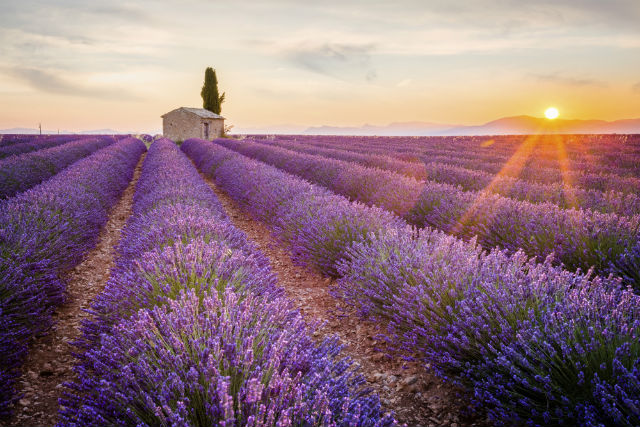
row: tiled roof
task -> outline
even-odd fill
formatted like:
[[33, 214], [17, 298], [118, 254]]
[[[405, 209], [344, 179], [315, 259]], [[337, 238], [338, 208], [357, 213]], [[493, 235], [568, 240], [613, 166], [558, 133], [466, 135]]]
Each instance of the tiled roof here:
[[[198, 115], [199, 117], [213, 119], [223, 119], [225, 118], [221, 116], [203, 108], [180, 107], [180, 108], [170, 111], [172, 112], [178, 110], [184, 110], [191, 113]], [[163, 117], [170, 113], [167, 113], [162, 116]]]

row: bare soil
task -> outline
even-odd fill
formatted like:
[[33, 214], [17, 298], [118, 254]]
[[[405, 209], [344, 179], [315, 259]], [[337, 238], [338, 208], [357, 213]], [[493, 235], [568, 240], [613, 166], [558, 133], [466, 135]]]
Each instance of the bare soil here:
[[14, 409], [14, 416], [2, 425], [13, 426], [50, 426], [56, 424], [58, 417], [58, 399], [62, 397], [63, 383], [75, 379], [73, 349], [72, 343], [80, 336], [81, 322], [90, 315], [84, 310], [89, 309], [94, 299], [103, 289], [108, 280], [111, 269], [114, 265], [115, 247], [120, 239], [121, 232], [131, 214], [135, 187], [141, 172], [143, 156], [135, 169], [134, 177], [116, 205], [111, 210], [108, 221], [102, 231], [97, 245], [85, 258], [83, 262], [70, 271], [67, 276], [66, 302], [57, 309], [53, 317], [54, 325], [46, 335], [33, 339], [19, 384], [20, 391], [23, 395]]
[[322, 322], [323, 326], [315, 333], [320, 336], [337, 335], [344, 346], [344, 353], [358, 363], [369, 385], [380, 397], [385, 409], [394, 410], [397, 420], [410, 426], [483, 426], [488, 425], [483, 414], [473, 413], [469, 405], [469, 397], [462, 391], [442, 381], [420, 363], [405, 361], [399, 355], [392, 358], [386, 356], [385, 341], [379, 337], [385, 332], [380, 325], [361, 319], [338, 299], [329, 294], [333, 281], [308, 268], [294, 264], [284, 244], [276, 239], [264, 223], [254, 219], [211, 181], [207, 180], [225, 208], [234, 225], [245, 232], [259, 247], [269, 259], [273, 271], [277, 274], [279, 283], [297, 307], [310, 322]]

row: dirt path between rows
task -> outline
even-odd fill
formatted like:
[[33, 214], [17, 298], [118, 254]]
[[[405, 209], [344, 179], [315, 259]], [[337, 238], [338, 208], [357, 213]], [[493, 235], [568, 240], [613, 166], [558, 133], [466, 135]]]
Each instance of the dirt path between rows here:
[[37, 338], [31, 346], [26, 362], [23, 366], [23, 374], [18, 384], [19, 390], [24, 394], [15, 407], [13, 417], [7, 422], [6, 426], [50, 426], [56, 424], [58, 417], [58, 400], [62, 395], [62, 383], [73, 380], [75, 376], [73, 371], [74, 361], [72, 344], [80, 335], [81, 322], [89, 316], [84, 310], [89, 309], [94, 298], [102, 291], [108, 280], [110, 271], [114, 265], [115, 246], [120, 239], [122, 229], [131, 214], [135, 187], [141, 172], [144, 154], [135, 169], [134, 177], [116, 205], [111, 210], [108, 221], [102, 231], [97, 245], [85, 258], [83, 262], [74, 268], [67, 277], [66, 302], [57, 309], [53, 317], [54, 325], [47, 335]]
[[273, 271], [277, 274], [279, 283], [307, 319], [326, 323], [317, 333], [321, 335], [337, 335], [345, 346], [344, 352], [359, 364], [370, 386], [377, 392], [386, 408], [394, 411], [398, 420], [410, 426], [476, 426], [487, 425], [482, 416], [469, 415], [468, 398], [430, 373], [419, 363], [403, 361], [400, 357], [389, 359], [382, 351], [385, 347], [384, 342], [376, 338], [383, 331], [373, 323], [360, 319], [329, 293], [332, 282], [315, 271], [294, 264], [284, 245], [275, 238], [265, 224], [254, 219], [237, 205], [234, 200], [216, 186], [211, 179], [206, 180], [217, 195], [235, 226], [244, 231], [259, 247], [269, 259]]

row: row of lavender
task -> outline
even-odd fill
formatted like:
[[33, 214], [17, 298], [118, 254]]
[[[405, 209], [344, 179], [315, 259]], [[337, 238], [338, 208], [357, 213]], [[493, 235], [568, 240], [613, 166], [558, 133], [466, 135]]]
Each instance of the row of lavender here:
[[181, 146], [198, 167], [253, 215], [268, 224], [289, 247], [298, 261], [310, 264], [327, 274], [341, 277], [335, 294], [355, 306], [362, 315], [387, 322], [389, 340], [400, 352], [422, 361], [448, 380], [467, 387], [473, 392], [475, 402], [485, 408], [498, 424], [556, 425], [638, 425], [640, 421], [640, 298], [628, 289], [621, 289], [618, 282], [566, 271], [552, 265], [551, 259], [539, 264], [519, 252], [510, 255], [498, 250], [484, 252], [476, 245], [430, 229], [417, 232], [389, 213], [348, 200], [279, 170], [207, 141], [189, 139]]
[[[363, 144], [373, 148], [393, 147], [399, 152], [414, 152], [418, 150], [436, 150], [445, 151], [450, 150], [478, 155], [491, 155], [509, 158], [526, 142], [535, 139], [535, 154], [544, 159], [557, 159], [559, 149], [564, 151], [569, 159], [594, 159], [598, 158], [609, 159], [615, 158], [616, 153], [635, 155], [640, 155], [640, 134], [534, 134], [532, 135], [486, 135], [464, 136], [384, 136], [380, 137], [372, 136], [367, 137], [338, 135], [278, 135], [277, 138], [292, 141], [307, 141], [311, 140], [339, 146], [344, 145], [354, 146]], [[261, 139], [275, 139], [275, 135], [254, 135]]]
[[369, 167], [376, 167], [412, 177], [418, 180], [427, 180], [459, 186], [468, 191], [484, 191], [519, 200], [524, 200], [534, 203], [551, 202], [562, 208], [580, 208], [628, 216], [640, 214], [640, 196], [611, 190], [605, 192], [598, 190], [575, 187], [562, 183], [545, 184], [527, 181], [508, 176], [495, 175], [482, 171], [466, 169], [448, 164], [429, 161], [424, 163], [407, 162], [389, 156], [368, 154], [275, 140], [268, 144], [299, 152], [353, 162]]
[[606, 172], [592, 172], [573, 167], [565, 162], [559, 163], [557, 167], [541, 167], [533, 156], [526, 161], [519, 157], [515, 157], [506, 162], [490, 162], [477, 158], [465, 158], [456, 154], [438, 155], [402, 156], [386, 151], [389, 155], [415, 162], [439, 162], [474, 170], [483, 171], [489, 173], [509, 176], [533, 182], [550, 184], [555, 183], [563, 183], [588, 189], [608, 190], [630, 192], [635, 190], [626, 189], [627, 185], [633, 188], [640, 186], [640, 179], [637, 173], [629, 174], [617, 169], [615, 160], [608, 168]]
[[93, 306], [94, 319], [84, 325], [77, 382], [69, 384], [61, 413], [61, 425], [122, 425], [327, 426], [382, 426], [394, 424], [392, 418], [382, 415], [377, 397], [369, 395], [350, 361], [340, 356], [336, 340], [329, 339], [317, 344], [310, 338], [313, 331], [283, 295], [265, 257], [228, 219], [215, 195], [185, 155], [170, 140], [158, 140], [150, 146], [135, 193], [133, 211], [118, 249], [119, 258], [107, 286]]
[[488, 153], [510, 157], [516, 152], [523, 142], [536, 138], [536, 150], [544, 158], [556, 158], [559, 141], [568, 157], [574, 159], [613, 155], [615, 149], [624, 154], [640, 154], [640, 134], [533, 134], [529, 135], [486, 135], [464, 136], [364, 136], [328, 135], [251, 135], [262, 140], [284, 139], [290, 141], [299, 141], [312, 140], [328, 144], [352, 146], [362, 144], [372, 147], [395, 147], [399, 151], [408, 152], [420, 149], [454, 150], [479, 154]]
[[534, 204], [480, 192], [468, 192], [451, 185], [427, 181], [423, 182], [380, 169], [369, 168], [348, 162], [295, 152], [277, 147], [243, 141], [219, 139], [216, 143], [324, 186], [337, 193], [369, 205], [377, 205], [397, 214], [418, 227], [431, 227], [465, 238], [477, 237], [480, 244], [486, 248], [500, 247], [512, 252], [522, 249], [530, 256], [537, 256], [543, 259], [552, 254], [569, 269], [586, 271], [593, 267], [597, 272], [605, 274], [612, 273], [623, 276], [627, 282], [640, 288], [640, 244], [639, 240], [640, 216], [627, 217], [584, 210], [564, 210], [551, 203]]
[[[527, 144], [515, 157], [498, 161], [490, 161], [469, 153], [462, 149], [452, 151], [435, 148], [431, 151], [412, 148], [401, 150], [386, 146], [376, 148], [371, 146], [370, 137], [357, 144], [344, 136], [341, 145], [338, 139], [330, 143], [316, 137], [299, 137], [295, 141], [308, 146], [313, 146], [321, 148], [331, 148], [361, 154], [374, 154], [410, 163], [438, 163], [486, 173], [493, 175], [507, 176], [536, 183], [549, 184], [560, 183], [572, 186], [603, 191], [618, 191], [626, 193], [636, 193], [640, 191], [640, 177], [636, 174], [630, 175], [626, 172], [617, 170], [617, 166], [622, 162], [631, 160], [634, 164], [638, 163], [636, 155], [626, 157], [618, 153], [619, 158], [611, 161], [608, 165], [605, 172], [594, 173], [570, 166], [565, 160], [554, 167], [542, 167], [531, 147]], [[277, 140], [290, 141], [279, 136]], [[614, 147], [612, 151], [617, 152]]]
[[57, 135], [55, 136], [49, 136], [37, 138], [35, 136], [33, 139], [20, 143], [3, 146], [0, 146], [0, 159], [1, 159], [11, 156], [53, 147], [64, 144], [73, 140], [81, 138], [79, 136], [67, 135], [63, 135], [61, 136]]
[[347, 147], [363, 151], [372, 150], [410, 158], [418, 158], [444, 156], [474, 160], [481, 160], [486, 164], [504, 165], [511, 158], [520, 158], [525, 164], [530, 161], [535, 163], [535, 169], [557, 169], [561, 166], [567, 166], [571, 170], [610, 174], [613, 166], [616, 174], [625, 176], [632, 175], [638, 176], [640, 169], [637, 160], [640, 155], [640, 135], [610, 135], [603, 139], [591, 140], [601, 135], [565, 136], [561, 135], [527, 135], [504, 143], [504, 137], [497, 136], [475, 137], [402, 138], [392, 137], [383, 138], [300, 136], [293, 139], [305, 143], [317, 143], [324, 146], [338, 148]]
[[89, 155], [100, 149], [116, 142], [116, 138], [111, 136], [85, 138], [54, 147], [10, 157], [0, 161], [0, 199], [11, 197], [36, 185], [53, 176], [76, 161]]
[[0, 134], [0, 148], [8, 147], [13, 145], [28, 144], [33, 142], [42, 141], [61, 138], [74, 137], [80, 137], [76, 135], [48, 135], [26, 134]]
[[65, 297], [64, 273], [80, 262], [83, 256], [95, 245], [102, 226], [106, 221], [109, 208], [114, 205], [132, 177], [134, 168], [145, 147], [139, 140], [129, 138], [109, 146], [78, 162], [49, 180], [13, 198], [0, 202], [0, 414], [6, 414], [9, 405], [15, 398], [14, 384], [21, 364], [27, 351], [27, 345], [30, 338], [43, 332], [51, 326], [51, 315], [56, 306], [63, 302]]
[[0, 137], [0, 147], [3, 147], [12, 145], [31, 141], [35, 138], [39, 137], [39, 136], [27, 134], [2, 134]]
[[[496, 147], [494, 138], [485, 138], [483, 146], [475, 148], [463, 145], [454, 146], [444, 145], [425, 145], [418, 141], [411, 145], [403, 144], [381, 144], [371, 147], [366, 139], [354, 146], [363, 149], [374, 148], [404, 155], [416, 156], [420, 158], [438, 156], [449, 156], [468, 159], [480, 159], [489, 164], [504, 164], [511, 159], [520, 159], [525, 166], [532, 162], [536, 168], [557, 169], [565, 165], [571, 170], [583, 171], [591, 173], [612, 173], [611, 163], [615, 164], [615, 173], [622, 176], [637, 175], [640, 171], [637, 165], [630, 160], [637, 159], [640, 154], [636, 149], [638, 140], [631, 146], [622, 144], [603, 146], [589, 152], [587, 147], [581, 146], [579, 152], [569, 152], [570, 148], [564, 140], [555, 135], [530, 135], [510, 147], [506, 151]], [[623, 161], [614, 161], [621, 159], [612, 158], [612, 153], [617, 153]]]
[[[419, 140], [417, 146], [423, 154], [438, 153], [445, 153], [457, 155], [466, 155], [470, 157], [482, 157], [503, 163], [514, 156], [520, 156], [527, 153], [530, 158], [539, 161], [541, 166], [550, 167], [557, 167], [559, 162], [565, 162], [576, 170], [585, 168], [593, 172], [609, 172], [612, 163], [622, 175], [639, 173], [638, 165], [632, 161], [640, 155], [640, 135], [628, 135], [532, 135], [522, 136], [505, 141], [505, 137], [475, 137], [475, 147], [467, 138], [459, 140], [450, 145], [434, 142], [430, 144], [424, 144]], [[411, 146], [407, 144], [396, 144], [397, 151], [409, 152]]]

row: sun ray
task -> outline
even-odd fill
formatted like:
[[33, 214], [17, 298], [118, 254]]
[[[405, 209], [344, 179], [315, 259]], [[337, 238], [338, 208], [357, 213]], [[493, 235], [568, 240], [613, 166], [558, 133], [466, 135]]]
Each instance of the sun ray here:
[[483, 141], [480, 145], [480, 146], [484, 148], [493, 145], [495, 142], [494, 138]]
[[570, 160], [567, 154], [565, 139], [559, 135], [554, 135], [553, 138], [554, 147], [556, 148], [557, 155], [557, 159], [562, 180], [562, 184], [565, 201], [566, 206], [570, 208], [577, 208], [579, 204], [575, 194], [571, 175]]
[[483, 190], [478, 192], [478, 195], [474, 201], [460, 218], [451, 231], [454, 234], [460, 234], [468, 223], [474, 219], [484, 214], [478, 211], [478, 207], [482, 199], [488, 195], [493, 193], [499, 179], [504, 176], [509, 176], [518, 177], [526, 165], [529, 159], [539, 142], [540, 138], [539, 134], [533, 134], [528, 136], [520, 145], [515, 152], [504, 165], [491, 181]]

